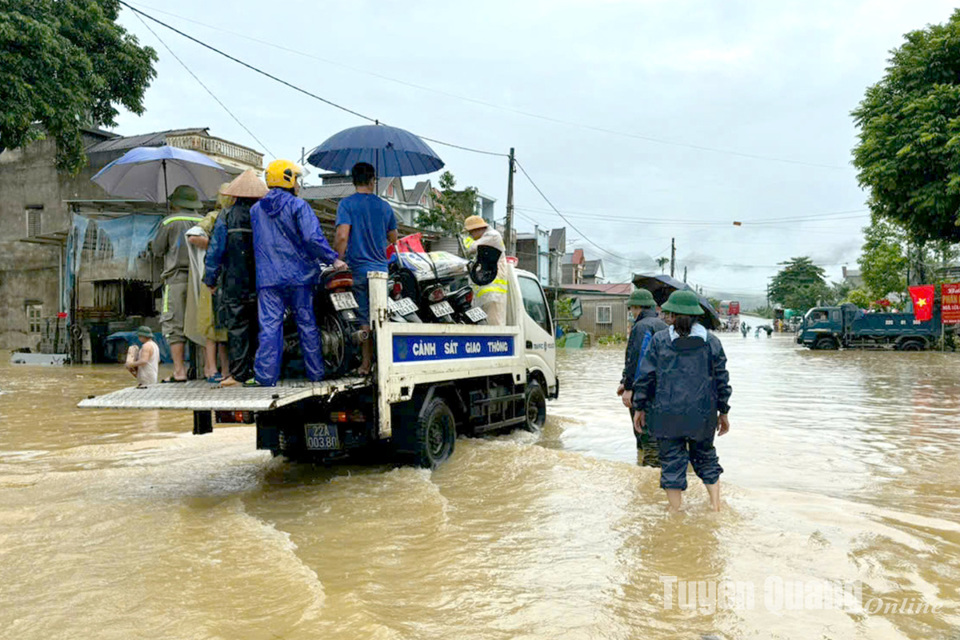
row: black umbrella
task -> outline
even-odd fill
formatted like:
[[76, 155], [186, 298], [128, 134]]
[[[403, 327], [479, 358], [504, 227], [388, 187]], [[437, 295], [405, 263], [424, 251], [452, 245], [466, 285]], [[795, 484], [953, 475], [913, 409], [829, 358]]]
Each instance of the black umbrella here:
[[718, 330], [722, 325], [718, 312], [713, 308], [708, 299], [698, 293], [686, 283], [664, 274], [634, 274], [632, 283], [637, 287], [649, 290], [660, 307], [665, 303], [672, 292], [679, 290], [685, 290], [692, 291], [697, 294], [699, 302], [711, 324], [711, 329]]

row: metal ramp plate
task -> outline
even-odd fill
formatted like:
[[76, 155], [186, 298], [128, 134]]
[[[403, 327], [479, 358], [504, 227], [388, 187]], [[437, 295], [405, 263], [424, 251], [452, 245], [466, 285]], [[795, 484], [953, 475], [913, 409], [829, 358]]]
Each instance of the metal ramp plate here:
[[359, 388], [370, 384], [368, 378], [348, 377], [315, 383], [307, 381], [281, 381], [276, 387], [237, 387], [219, 388], [204, 381], [190, 381], [186, 383], [160, 383], [144, 388], [131, 387], [81, 401], [78, 406], [83, 408], [187, 410], [200, 411], [211, 410], [234, 411], [265, 411], [281, 407], [314, 396], [329, 396], [342, 391]]

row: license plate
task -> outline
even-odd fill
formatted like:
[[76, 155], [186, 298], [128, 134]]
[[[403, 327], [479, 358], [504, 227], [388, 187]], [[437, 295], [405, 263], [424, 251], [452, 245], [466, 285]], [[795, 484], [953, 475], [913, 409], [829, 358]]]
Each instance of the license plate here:
[[334, 450], [340, 448], [339, 438], [336, 426], [323, 424], [305, 425], [306, 446], [309, 450]]
[[438, 318], [453, 314], [454, 310], [448, 301], [444, 301], [439, 303], [431, 305], [431, 309], [434, 314]]
[[415, 303], [410, 298], [403, 298], [399, 300], [388, 300], [388, 305], [391, 312], [401, 315], [408, 315], [417, 313], [418, 309]]
[[331, 301], [335, 310], [340, 311], [348, 309], [357, 309], [359, 306], [352, 292], [343, 292], [341, 293], [335, 293], [331, 294]]
[[466, 312], [466, 317], [474, 322], [480, 322], [487, 319], [487, 315], [483, 309], [478, 307], [475, 307]]

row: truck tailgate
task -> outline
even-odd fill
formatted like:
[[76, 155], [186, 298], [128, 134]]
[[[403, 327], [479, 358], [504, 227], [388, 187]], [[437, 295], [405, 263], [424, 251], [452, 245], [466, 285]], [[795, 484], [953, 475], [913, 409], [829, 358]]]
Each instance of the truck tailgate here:
[[276, 387], [258, 387], [248, 388], [240, 387], [218, 388], [204, 381], [191, 381], [186, 383], [158, 384], [143, 388], [131, 387], [81, 401], [78, 406], [84, 408], [135, 409], [161, 409], [201, 411], [210, 410], [235, 411], [265, 411], [278, 408], [314, 396], [328, 396], [346, 390], [359, 388], [370, 384], [369, 379], [358, 377], [346, 377], [317, 383], [306, 381], [281, 381]]

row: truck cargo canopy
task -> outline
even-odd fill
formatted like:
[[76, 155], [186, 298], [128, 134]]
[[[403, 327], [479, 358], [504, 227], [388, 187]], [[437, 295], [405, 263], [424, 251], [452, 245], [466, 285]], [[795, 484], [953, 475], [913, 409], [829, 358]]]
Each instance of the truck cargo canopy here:
[[159, 409], [204, 411], [211, 410], [234, 411], [265, 411], [275, 409], [313, 396], [324, 397], [346, 390], [359, 388], [369, 384], [368, 378], [348, 377], [315, 383], [307, 381], [281, 381], [276, 387], [238, 387], [218, 388], [204, 381], [191, 381], [186, 383], [158, 384], [143, 388], [131, 387], [96, 397], [89, 397], [78, 404], [82, 408], [137, 409]]

